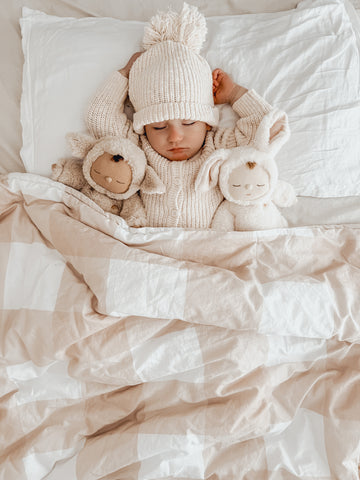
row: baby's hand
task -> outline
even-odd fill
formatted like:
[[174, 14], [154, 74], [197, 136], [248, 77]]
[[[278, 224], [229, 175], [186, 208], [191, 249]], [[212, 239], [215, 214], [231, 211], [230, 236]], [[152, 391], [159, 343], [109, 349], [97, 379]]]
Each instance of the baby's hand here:
[[129, 74], [133, 64], [136, 60], [143, 52], [135, 52], [137, 53], [133, 54], [128, 62], [125, 67], [119, 70], [120, 73], [127, 78], [129, 77]]
[[227, 73], [222, 70], [218, 68], [212, 72], [213, 84], [213, 95], [215, 104], [222, 104], [227, 103], [232, 104], [245, 93], [246, 93], [247, 89], [236, 84]]
[[217, 104], [229, 103], [231, 93], [235, 85], [235, 84], [227, 73], [218, 68], [212, 72], [213, 84], [213, 89], [214, 103]]

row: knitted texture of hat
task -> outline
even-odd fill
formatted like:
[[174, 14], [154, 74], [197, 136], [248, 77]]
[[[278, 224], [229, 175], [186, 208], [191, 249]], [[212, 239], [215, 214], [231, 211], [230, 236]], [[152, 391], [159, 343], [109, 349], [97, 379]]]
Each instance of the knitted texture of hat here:
[[212, 90], [212, 74], [209, 64], [199, 53], [205, 40], [207, 30], [205, 18], [196, 8], [184, 3], [182, 11], [178, 13], [172, 11], [162, 12], [153, 17], [144, 32], [143, 45], [145, 51], [133, 64], [129, 77], [129, 96], [135, 110], [133, 121], [134, 130], [140, 134], [144, 132], [144, 125], [152, 123], [175, 119], [184, 119], [198, 121], [203, 121], [212, 126], [218, 125], [218, 112], [214, 105]]

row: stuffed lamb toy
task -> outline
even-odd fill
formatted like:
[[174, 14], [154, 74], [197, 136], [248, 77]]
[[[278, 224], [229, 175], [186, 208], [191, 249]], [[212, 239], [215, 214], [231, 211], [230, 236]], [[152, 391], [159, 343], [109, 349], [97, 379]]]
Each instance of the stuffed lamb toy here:
[[278, 180], [278, 170], [274, 157], [289, 135], [277, 135], [274, 141], [266, 141], [266, 137], [262, 136], [260, 131], [259, 136], [255, 137], [253, 146], [241, 146], [231, 149], [218, 149], [204, 163], [199, 173], [196, 183], [196, 188], [200, 190], [206, 190], [213, 187], [218, 183], [219, 187], [225, 198], [216, 211], [212, 221], [211, 228], [223, 231], [239, 230], [237, 231], [260, 230], [287, 227], [288, 223], [277, 207], [289, 207], [296, 203], [296, 195], [292, 186], [286, 182]]
[[67, 136], [74, 158], [63, 159], [52, 165], [52, 179], [59, 181], [80, 191], [91, 199], [107, 212], [120, 215], [130, 226], [137, 227], [146, 226], [146, 217], [145, 210], [140, 197], [137, 192], [140, 190], [150, 194], [165, 193], [165, 187], [160, 181], [154, 171], [147, 164], [144, 152], [131, 141], [122, 137], [108, 136], [99, 139], [83, 134], [69, 134]]

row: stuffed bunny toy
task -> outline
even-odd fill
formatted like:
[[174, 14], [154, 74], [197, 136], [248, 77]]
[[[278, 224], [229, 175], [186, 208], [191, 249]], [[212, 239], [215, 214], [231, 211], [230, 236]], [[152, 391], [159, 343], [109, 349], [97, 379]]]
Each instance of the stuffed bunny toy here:
[[152, 168], [148, 166], [143, 151], [128, 139], [115, 136], [107, 136], [99, 139], [83, 134], [71, 134], [66, 135], [75, 158], [63, 159], [52, 165], [52, 179], [53, 179], [79, 190], [108, 212], [120, 215], [130, 226], [137, 227], [146, 226], [146, 216], [143, 204], [137, 192], [140, 190], [150, 194], [165, 193], [165, 187], [159, 180]]
[[205, 190], [213, 187], [218, 183], [219, 187], [225, 198], [216, 211], [212, 221], [211, 228], [223, 231], [239, 230], [237, 231], [260, 230], [287, 227], [288, 223], [277, 207], [291, 207], [296, 201], [296, 195], [292, 186], [286, 182], [278, 180], [278, 171], [274, 156], [288, 137], [285, 131], [282, 135], [279, 131], [272, 142], [260, 134], [255, 138], [253, 146], [241, 146], [231, 149], [218, 149], [204, 163], [199, 173], [196, 183], [196, 189]]

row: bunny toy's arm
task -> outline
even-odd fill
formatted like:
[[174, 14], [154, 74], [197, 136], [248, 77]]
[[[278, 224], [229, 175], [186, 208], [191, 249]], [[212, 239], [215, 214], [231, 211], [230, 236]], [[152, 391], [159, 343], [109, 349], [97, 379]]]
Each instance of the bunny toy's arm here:
[[234, 217], [229, 209], [229, 202], [225, 199], [219, 206], [216, 211], [212, 221], [211, 228], [220, 231], [234, 231]]

